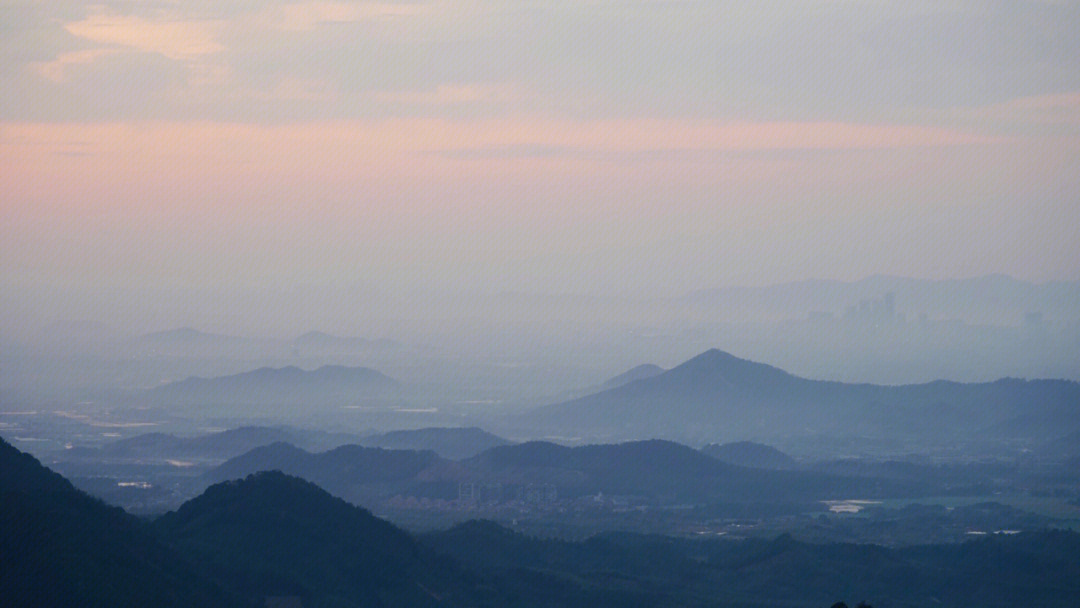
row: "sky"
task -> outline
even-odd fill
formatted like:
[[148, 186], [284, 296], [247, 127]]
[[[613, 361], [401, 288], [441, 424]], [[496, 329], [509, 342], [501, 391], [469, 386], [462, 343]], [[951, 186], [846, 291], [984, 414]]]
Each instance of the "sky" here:
[[[102, 2], [0, 0], [0, 329], [72, 317], [123, 323], [135, 317], [150, 330], [194, 322], [229, 324], [215, 309], [241, 315], [276, 305], [273, 295], [301, 290], [363, 300], [377, 293], [428, 299], [435, 315], [440, 294], [556, 293], [657, 297], [728, 285], [759, 285], [811, 278], [852, 280], [879, 273], [934, 279], [1004, 273], [1029, 281], [1080, 280], [1080, 3], [1011, 1], [565, 1], [258, 2], [251, 0], [137, 0]], [[316, 310], [325, 304], [314, 296], [280, 314]]]

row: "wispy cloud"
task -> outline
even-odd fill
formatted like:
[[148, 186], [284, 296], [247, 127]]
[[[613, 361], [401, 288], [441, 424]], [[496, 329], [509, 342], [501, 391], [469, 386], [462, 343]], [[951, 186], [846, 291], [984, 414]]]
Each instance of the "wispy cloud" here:
[[62, 53], [52, 60], [47, 62], [35, 62], [30, 65], [36, 72], [46, 79], [56, 83], [65, 82], [68, 78], [72, 69], [91, 64], [100, 58], [118, 53], [118, 49], [106, 48], [96, 48]]
[[216, 40], [216, 34], [224, 23], [220, 21], [169, 20], [151, 20], [129, 15], [124, 15], [103, 11], [91, 14], [83, 20], [66, 24], [63, 28], [72, 35], [97, 43], [147, 52], [158, 53], [173, 60], [185, 60], [218, 53], [226, 49]]
[[6, 124], [0, 142], [0, 163], [6, 170], [41, 174], [44, 185], [55, 170], [45, 159], [54, 153], [72, 150], [71, 140], [94, 142], [102, 165], [123, 169], [139, 180], [167, 171], [191, 171], [187, 178], [198, 178], [199, 172], [210, 173], [253, 170], [295, 175], [298, 179], [334, 181], [362, 175], [394, 178], [454, 175], [466, 167], [472, 173], [522, 170], [536, 174], [603, 168], [610, 160], [645, 166], [663, 159], [702, 159], [721, 152], [851, 151], [938, 148], [999, 143], [1003, 140], [951, 130], [897, 125], [868, 125], [825, 123], [733, 123], [669, 120], [571, 121], [537, 117], [519, 117], [514, 119], [449, 121], [423, 118], [271, 125], [203, 122], [199, 123]]

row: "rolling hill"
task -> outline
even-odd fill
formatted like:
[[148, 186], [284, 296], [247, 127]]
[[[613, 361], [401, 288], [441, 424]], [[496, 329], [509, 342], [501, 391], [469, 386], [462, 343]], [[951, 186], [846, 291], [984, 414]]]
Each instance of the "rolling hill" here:
[[295, 598], [306, 606], [446, 606], [458, 604], [451, 599], [458, 587], [459, 572], [452, 564], [438, 558], [431, 550], [419, 545], [409, 534], [365, 510], [334, 497], [309, 482], [277, 472], [264, 472], [211, 486], [203, 494], [153, 522], [154, 529], [173, 546], [200, 563], [226, 583], [253, 597]]
[[495, 447], [458, 462], [444, 460], [431, 451], [391, 450], [346, 445], [317, 455], [283, 443], [260, 447], [229, 461], [203, 475], [207, 484], [275, 469], [312, 481], [335, 495], [363, 505], [395, 495], [454, 499], [460, 482], [518, 487], [541, 484], [555, 486], [560, 497], [570, 498], [600, 494], [634, 496], [653, 504], [690, 503], [694, 504], [775, 501], [806, 503], [849, 496], [871, 497], [932, 495], [932, 488], [913, 480], [893, 480], [861, 475], [841, 475], [810, 471], [774, 471], [730, 465], [692, 448], [669, 441], [655, 440], [614, 444], [567, 447], [546, 442], [533, 442]]
[[494, 448], [460, 463], [474, 479], [511, 484], [551, 484], [557, 486], [560, 495], [569, 497], [598, 494], [638, 496], [645, 500], [672, 503], [699, 503], [766, 501], [812, 502], [839, 496], [906, 496], [928, 492], [929, 488], [916, 483], [798, 471], [770, 471], [727, 464], [690, 447], [664, 440], [647, 440], [624, 443], [567, 447], [545, 442], [533, 442]]
[[276, 443], [255, 449], [229, 460], [205, 474], [202, 479], [209, 484], [239, 478], [258, 472], [276, 470], [311, 481], [335, 495], [357, 503], [364, 503], [396, 493], [405, 492], [416, 484], [436, 480], [453, 478], [456, 465], [431, 451], [391, 450], [353, 445], [342, 446], [323, 453], [311, 453], [286, 443]]
[[[528, 537], [489, 522], [473, 522], [416, 537], [302, 480], [279, 472], [265, 472], [213, 485], [197, 498], [152, 522], [142, 521], [85, 496], [56, 474], [0, 439], [0, 559], [0, 597], [5, 605], [116, 607], [265, 606], [508, 607], [662, 606], [696, 608], [715, 606], [822, 608], [838, 600], [904, 608], [923, 606], [1002, 608], [1023, 605], [1070, 608], [1080, 596], [1080, 533], [1056, 530], [987, 536], [961, 543], [888, 548], [875, 545], [805, 543], [784, 535], [772, 539], [708, 540], [610, 532], [579, 542]], [[694, 476], [734, 469], [686, 447], [648, 443], [571, 449], [541, 444], [494, 448], [476, 464], [499, 469], [545, 465], [611, 472], [627, 457], [633, 470], [687, 465]]]

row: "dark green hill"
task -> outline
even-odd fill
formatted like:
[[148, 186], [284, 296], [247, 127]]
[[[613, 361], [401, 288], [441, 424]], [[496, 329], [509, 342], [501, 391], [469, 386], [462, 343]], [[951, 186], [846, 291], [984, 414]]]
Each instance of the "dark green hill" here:
[[307, 606], [432, 606], [457, 605], [449, 599], [459, 592], [458, 573], [450, 563], [433, 557], [406, 533], [365, 510], [334, 497], [309, 482], [277, 472], [262, 472], [239, 480], [213, 485], [203, 494], [154, 522], [155, 529], [171, 544], [208, 567], [221, 581], [254, 596], [296, 596]]
[[34, 458], [17, 450], [0, 439], [0, 554], [0, 603], [7, 606], [46, 607], [139, 607], [248, 606], [241, 597], [202, 577], [195, 567], [153, 536], [140, 521], [117, 508], [109, 507], [75, 489], [60, 476], [44, 467]]
[[487, 522], [469, 522], [445, 531], [424, 534], [421, 541], [498, 580], [527, 580], [529, 576], [570, 577], [584, 591], [619, 590], [635, 600], [659, 606], [713, 606], [823, 608], [843, 599], [853, 606], [862, 599], [877, 607], [914, 608], [922, 606], [1004, 608], [1015, 606], [1072, 607], [1080, 596], [1080, 533], [1056, 531], [990, 537], [958, 544], [889, 549], [874, 545], [834, 544], [821, 545], [798, 542], [785, 535], [772, 540], [708, 541], [610, 532], [579, 543], [529, 538]]

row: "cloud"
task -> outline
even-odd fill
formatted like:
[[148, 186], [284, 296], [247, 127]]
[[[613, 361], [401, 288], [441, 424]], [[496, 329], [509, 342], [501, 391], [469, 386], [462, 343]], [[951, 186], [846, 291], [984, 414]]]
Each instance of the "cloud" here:
[[79, 66], [85, 66], [94, 62], [100, 58], [118, 53], [117, 49], [96, 48], [62, 53], [52, 60], [47, 62], [35, 62], [30, 65], [41, 76], [53, 82], [60, 83], [68, 80], [70, 70]]
[[225, 47], [216, 40], [216, 34], [224, 24], [218, 21], [172, 20], [150, 20], [135, 16], [98, 12], [88, 16], [83, 20], [66, 24], [63, 28], [72, 35], [97, 43], [127, 48], [145, 52], [157, 53], [174, 60], [188, 60], [225, 51]]
[[[0, 116], [11, 119], [94, 120], [148, 119], [290, 122], [394, 116], [469, 117], [532, 113], [569, 118], [682, 118], [790, 122], [885, 123], [930, 116], [935, 124], [960, 125], [945, 114], [955, 108], [978, 108], [1013, 98], [1078, 90], [1080, 45], [1072, 34], [1080, 23], [1080, 10], [1073, 4], [934, 2], [927, 1], [718, 3], [714, 2], [573, 2], [449, 1], [217, 0], [122, 1], [96, 6], [62, 0], [52, 3], [29, 3], [0, 24], [0, 76], [6, 95], [0, 96]], [[184, 67], [184, 80], [149, 105], [83, 102], [83, 90], [104, 100], [120, 96], [105, 83], [87, 79], [71, 94], [55, 85], [117, 53], [150, 52]], [[133, 73], [124, 92], [137, 88], [143, 73]]]

